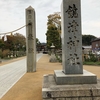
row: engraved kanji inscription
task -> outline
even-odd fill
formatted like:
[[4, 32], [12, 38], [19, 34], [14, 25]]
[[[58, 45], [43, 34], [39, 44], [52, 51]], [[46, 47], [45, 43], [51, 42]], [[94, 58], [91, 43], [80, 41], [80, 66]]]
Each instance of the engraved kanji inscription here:
[[72, 37], [74, 38], [69, 37], [69, 41], [67, 43], [67, 48], [70, 50], [74, 50], [76, 53], [77, 48], [79, 44], [79, 39], [76, 38], [76, 36]]
[[74, 6], [70, 6], [70, 4], [67, 11], [66, 11], [68, 14], [68, 18], [78, 18], [78, 15], [77, 10], [79, 9], [77, 9], [75, 4], [72, 5]]
[[76, 62], [77, 62], [75, 57], [71, 57], [68, 59], [70, 66], [71, 64], [71, 66], [76, 64]]
[[33, 17], [30, 15], [27, 17], [30, 19]]
[[73, 53], [75, 54], [70, 54], [70, 57], [67, 59], [69, 63], [69, 65], [73, 66], [71, 65], [79, 65], [80, 63], [79, 62], [79, 58], [77, 53]]
[[67, 42], [67, 48], [71, 50], [72, 50], [73, 44], [72, 38], [70, 36], [69, 38], [69, 42]]
[[69, 34], [70, 32], [74, 32], [74, 33], [78, 31], [77, 28], [77, 26], [79, 26], [77, 22], [74, 20], [70, 23], [69, 22], [68, 30]]
[[33, 48], [28, 48], [28, 53], [33, 53]]
[[31, 34], [28, 35], [28, 40], [34, 40], [33, 37], [33, 35]]
[[28, 13], [31, 14], [32, 12], [32, 10], [28, 10]]
[[73, 65], [78, 66], [76, 65], [80, 65], [78, 51], [77, 53], [77, 48], [79, 45], [79, 43], [80, 39], [79, 41], [78, 36], [77, 38], [75, 34], [74, 36], [70, 37], [72, 36], [69, 36], [67, 44], [67, 49], [69, 49], [68, 52], [69, 50], [69, 55], [67, 61], [68, 59], [68, 64], [72, 66]]

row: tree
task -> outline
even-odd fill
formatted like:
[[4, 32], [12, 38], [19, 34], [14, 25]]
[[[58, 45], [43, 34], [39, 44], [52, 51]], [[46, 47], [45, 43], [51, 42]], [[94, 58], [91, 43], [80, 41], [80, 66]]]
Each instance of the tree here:
[[48, 16], [47, 29], [46, 37], [47, 39], [47, 48], [51, 48], [49, 47], [53, 44], [52, 43], [54, 44], [56, 49], [60, 49], [61, 47], [61, 40], [60, 36], [61, 30], [61, 18], [60, 13], [56, 13], [52, 14]]
[[2, 39], [0, 39], [0, 59], [2, 56], [2, 52], [4, 47], [4, 43]]
[[14, 42], [13, 41], [15, 40], [13, 36], [12, 38], [10, 35], [5, 36], [7, 37], [7, 41], [4, 41], [4, 50], [8, 49], [12, 51], [13, 49], [13, 44]]
[[49, 47], [53, 44], [52, 43], [54, 44], [56, 49], [60, 49], [61, 47], [61, 40], [60, 42], [61, 39], [59, 37], [59, 32], [58, 32], [56, 27], [52, 26], [49, 26], [48, 29], [46, 36], [47, 34], [47, 48], [51, 48]]
[[98, 37], [96, 37], [92, 35], [82, 35], [82, 45], [87, 46], [91, 45], [91, 41], [97, 38]]
[[17, 46], [17, 50], [24, 50], [25, 52], [26, 46], [26, 40], [25, 36], [24, 36], [21, 34], [17, 33], [14, 35], [15, 39], [14, 44]]
[[0, 39], [0, 49], [2, 49], [4, 45], [4, 43], [2, 39]]
[[[18, 50], [22, 50], [24, 48], [25, 50], [26, 42], [25, 36], [21, 35], [23, 34], [17, 33], [13, 35], [7, 35], [7, 41], [4, 41], [4, 46], [4, 50], [9, 49], [11, 51]], [[3, 39], [4, 40], [4, 36]]]
[[36, 38], [36, 49], [39, 53], [41, 45], [41, 44], [38, 38]]
[[38, 38], [36, 38], [36, 45], [40, 44], [40, 42]]
[[[61, 40], [60, 36], [61, 34], [61, 17], [59, 12], [56, 13], [52, 14], [51, 13], [48, 17], [47, 28], [46, 38], [47, 36], [47, 46], [49, 49], [51, 45], [53, 42], [56, 47], [57, 45], [57, 48], [61, 47]], [[98, 38], [92, 35], [82, 35], [82, 45], [86, 45], [84, 46], [89, 45], [91, 45], [91, 41], [95, 39], [96, 38]], [[57, 43], [56, 45], [57, 41], [59, 45], [58, 47]], [[59, 37], [58, 35], [59, 32]], [[60, 41], [59, 43], [58, 41], [59, 41]], [[54, 35], [55, 34], [57, 35]]]
[[[16, 56], [18, 56], [25, 55], [26, 45], [26, 41], [25, 36], [24, 36], [21, 34], [19, 33], [17, 33], [13, 35], [6, 35], [7, 39], [8, 40], [4, 41], [4, 36], [1, 41], [0, 39], [0, 49], [1, 47], [0, 53], [1, 57], [5, 57], [9, 54]], [[21, 51], [19, 52], [15, 53], [17, 52], [15, 51]]]
[[53, 24], [54, 25], [56, 26], [59, 33], [61, 36], [61, 17], [60, 12], [55, 12], [57, 13], [51, 14], [48, 16], [48, 20], [47, 24], [48, 26]]

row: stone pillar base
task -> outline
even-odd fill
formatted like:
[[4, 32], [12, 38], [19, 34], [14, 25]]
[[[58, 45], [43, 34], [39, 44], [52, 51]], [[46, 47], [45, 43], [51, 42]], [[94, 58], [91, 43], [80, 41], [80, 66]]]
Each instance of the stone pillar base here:
[[100, 100], [100, 79], [97, 80], [97, 84], [81, 84], [77, 85], [79, 84], [75, 85], [57, 85], [54, 78], [54, 75], [44, 75], [43, 85], [42, 90], [42, 94], [43, 100]]
[[96, 75], [85, 70], [83, 70], [83, 74], [64, 74], [62, 70], [55, 70], [54, 72], [54, 76], [57, 84], [60, 85], [65, 85], [70, 84], [68, 85], [75, 84], [96, 84], [97, 82], [97, 76]]

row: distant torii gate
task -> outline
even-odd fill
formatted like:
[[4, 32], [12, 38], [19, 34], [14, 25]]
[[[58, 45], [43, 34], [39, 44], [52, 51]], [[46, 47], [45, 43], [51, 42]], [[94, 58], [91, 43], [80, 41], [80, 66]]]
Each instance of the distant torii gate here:
[[27, 24], [26, 29], [26, 48], [27, 62], [27, 72], [35, 72], [36, 70], [36, 30], [35, 15], [35, 11], [30, 5], [26, 10], [26, 26]]

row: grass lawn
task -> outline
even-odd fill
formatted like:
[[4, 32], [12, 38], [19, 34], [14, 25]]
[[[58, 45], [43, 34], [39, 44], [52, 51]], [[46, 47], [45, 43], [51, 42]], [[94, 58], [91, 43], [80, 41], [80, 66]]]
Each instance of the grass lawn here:
[[94, 62], [88, 61], [90, 62], [86, 61], [82, 63], [84, 64], [82, 65], [95, 65], [100, 66], [100, 62]]

